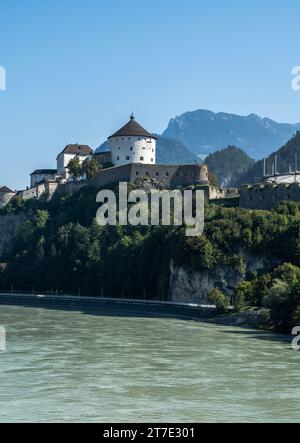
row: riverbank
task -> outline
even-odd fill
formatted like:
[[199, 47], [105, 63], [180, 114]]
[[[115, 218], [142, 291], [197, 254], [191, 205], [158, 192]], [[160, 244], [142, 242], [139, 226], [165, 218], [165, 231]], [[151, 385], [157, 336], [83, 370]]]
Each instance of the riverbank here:
[[162, 301], [134, 299], [107, 298], [105, 297], [85, 297], [65, 295], [31, 294], [20, 294], [2, 293], [0, 296], [0, 305], [8, 305], [33, 307], [57, 310], [67, 310], [80, 311], [91, 314], [100, 315], [110, 315], [115, 310], [118, 316], [129, 316], [158, 317], [173, 318], [205, 322], [228, 326], [233, 326], [258, 329], [268, 331], [272, 330], [265, 317], [265, 310], [253, 308], [249, 308], [239, 312], [235, 311], [233, 307], [229, 307], [229, 312], [225, 314], [220, 314], [214, 305], [207, 305]]
[[27, 294], [2, 293], [0, 296], [0, 305], [20, 306], [24, 306], [58, 310], [71, 310], [92, 313], [96, 315], [110, 315], [115, 310], [118, 316], [135, 316], [158, 317], [169, 317], [199, 321], [204, 321], [212, 319], [219, 315], [215, 306], [184, 303], [156, 301], [148, 300], [111, 298], [99, 297], [84, 297], [63, 295]]
[[208, 322], [228, 326], [234, 326], [241, 327], [258, 329], [268, 331], [277, 332], [281, 331], [274, 331], [270, 324], [268, 320], [268, 314], [266, 309], [258, 308], [253, 308], [249, 307], [241, 311], [232, 311], [234, 312], [218, 315], [211, 319], [207, 319]]

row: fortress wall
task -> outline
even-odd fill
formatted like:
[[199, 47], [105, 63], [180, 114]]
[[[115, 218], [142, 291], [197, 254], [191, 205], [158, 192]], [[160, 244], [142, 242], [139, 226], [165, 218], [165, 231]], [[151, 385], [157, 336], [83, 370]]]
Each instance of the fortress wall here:
[[93, 183], [93, 186], [98, 187], [103, 187], [120, 181], [129, 182], [131, 181], [132, 171], [132, 166], [130, 163], [129, 165], [125, 165], [117, 167], [113, 167], [108, 169], [101, 170], [98, 174]]
[[50, 196], [55, 192], [59, 194], [70, 194], [76, 192], [84, 186], [86, 185], [86, 181], [80, 181], [76, 182], [69, 182], [61, 184], [55, 183], [48, 183], [47, 191]]
[[277, 206], [279, 202], [284, 201], [293, 201], [300, 202], [300, 183], [284, 184], [263, 184], [257, 184], [253, 186], [248, 185], [244, 185], [241, 189], [240, 194], [240, 207], [244, 208], [253, 209], [271, 210]]
[[23, 191], [22, 191], [18, 194], [23, 200], [36, 199], [38, 198], [38, 194], [37, 187], [33, 187], [35, 188], [30, 188]]
[[207, 181], [207, 167], [199, 165], [167, 165], [135, 164], [132, 164], [115, 167], [100, 171], [95, 180], [94, 185], [99, 187], [103, 187], [110, 184], [122, 181], [134, 183], [138, 179], [146, 177], [156, 180], [163, 184], [165, 187], [172, 188], [188, 186], [194, 184], [199, 184]]

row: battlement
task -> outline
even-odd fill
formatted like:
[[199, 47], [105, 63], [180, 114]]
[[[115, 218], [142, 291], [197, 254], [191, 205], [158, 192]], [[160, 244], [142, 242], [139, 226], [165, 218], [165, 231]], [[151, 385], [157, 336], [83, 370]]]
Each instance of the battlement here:
[[257, 183], [253, 185], [242, 185], [240, 192], [240, 207], [252, 209], [259, 209], [268, 210], [272, 209], [277, 206], [280, 201], [293, 201], [300, 202], [300, 183], [281, 183], [277, 184], [269, 183], [263, 182], [265, 183]]

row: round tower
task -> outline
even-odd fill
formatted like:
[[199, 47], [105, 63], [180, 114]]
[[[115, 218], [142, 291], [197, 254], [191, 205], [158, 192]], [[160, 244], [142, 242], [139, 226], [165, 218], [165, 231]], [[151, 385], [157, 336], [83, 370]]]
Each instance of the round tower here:
[[15, 195], [15, 192], [5, 186], [1, 187], [0, 188], [0, 209], [4, 208], [8, 203]]
[[112, 155], [112, 163], [116, 166], [133, 163], [152, 164], [156, 164], [156, 137], [144, 129], [135, 119], [134, 115], [132, 114], [128, 123], [114, 134], [108, 138], [109, 148]]

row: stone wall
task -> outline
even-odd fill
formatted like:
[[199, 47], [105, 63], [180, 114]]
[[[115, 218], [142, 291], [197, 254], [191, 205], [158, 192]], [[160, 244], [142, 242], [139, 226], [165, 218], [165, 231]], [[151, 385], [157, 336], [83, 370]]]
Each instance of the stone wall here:
[[244, 208], [253, 209], [271, 210], [277, 206], [279, 202], [284, 201], [293, 201], [300, 202], [300, 183], [284, 184], [259, 183], [252, 186], [250, 185], [246, 185], [242, 186], [240, 193], [240, 207]]
[[71, 194], [78, 191], [85, 186], [86, 186], [87, 183], [84, 181], [75, 181], [73, 182], [68, 182], [61, 184], [57, 184], [57, 185], [54, 191], [53, 189], [53, 195], [55, 191], [56, 193], [60, 195], [63, 194]]
[[134, 183], [137, 180], [145, 176], [158, 181], [166, 188], [171, 188], [183, 187], [195, 184], [208, 183], [208, 173], [206, 165], [156, 165], [131, 164], [121, 166], [115, 167], [100, 171], [94, 182], [94, 186], [103, 187], [113, 183], [116, 183], [121, 181]]
[[42, 195], [46, 195], [48, 198], [50, 200], [57, 189], [59, 185], [58, 183], [53, 181], [54, 182], [45, 182], [38, 185], [34, 187], [30, 188], [27, 189], [18, 193], [18, 196], [22, 198], [24, 200], [37, 199], [41, 198]]

